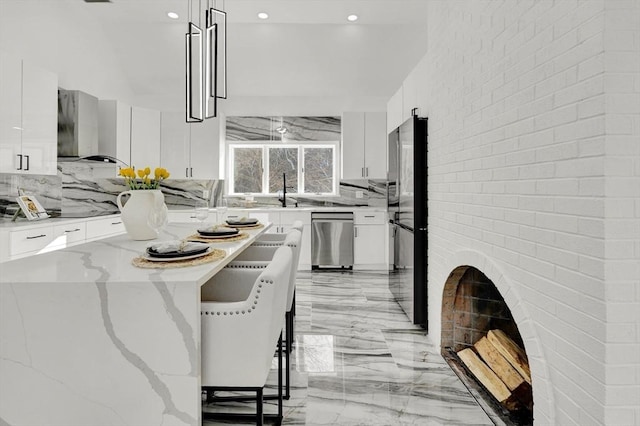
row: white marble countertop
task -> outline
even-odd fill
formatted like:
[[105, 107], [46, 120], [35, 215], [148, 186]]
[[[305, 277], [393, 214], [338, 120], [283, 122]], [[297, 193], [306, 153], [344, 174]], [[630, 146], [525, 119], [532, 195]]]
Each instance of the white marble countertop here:
[[[15, 425], [150, 425], [201, 426], [200, 347], [200, 287], [270, 226], [266, 223], [264, 229], [246, 230], [250, 238], [235, 242], [212, 244], [228, 253], [224, 259], [201, 265], [170, 269], [140, 269], [130, 263], [150, 244], [160, 240], [134, 241], [126, 234], [1, 264], [0, 289], [0, 423]], [[159, 239], [186, 238], [196, 230], [198, 224], [169, 224]], [[24, 389], [31, 389], [45, 397], [35, 410], [31, 398], [24, 398]]]
[[270, 224], [266, 224], [264, 229], [246, 230], [250, 237], [242, 241], [211, 244], [215, 248], [219, 248], [227, 251], [227, 257], [222, 260], [202, 265], [183, 268], [153, 269], [144, 269], [133, 266], [131, 260], [144, 252], [147, 246], [162, 240], [172, 240], [184, 238], [195, 233], [199, 223], [170, 223], [157, 239], [148, 241], [133, 241], [126, 233], [116, 236], [51, 252], [11, 261], [2, 264], [2, 273], [0, 283], [37, 283], [41, 282], [64, 283], [85, 282], [92, 285], [97, 281], [111, 283], [150, 282], [152, 276], [167, 282], [194, 282], [201, 285], [205, 282], [254, 241], [256, 236], [269, 228]]

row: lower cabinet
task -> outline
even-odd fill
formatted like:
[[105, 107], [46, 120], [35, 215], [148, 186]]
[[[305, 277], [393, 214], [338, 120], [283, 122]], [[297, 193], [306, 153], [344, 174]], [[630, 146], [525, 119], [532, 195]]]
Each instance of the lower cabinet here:
[[388, 270], [387, 229], [385, 212], [360, 212], [356, 211], [354, 214], [354, 270]]
[[54, 234], [53, 225], [50, 224], [22, 230], [9, 231], [9, 260], [16, 259], [52, 250], [49, 246], [54, 240]]
[[13, 229], [8, 229], [0, 231], [2, 243], [0, 247], [0, 262], [17, 259], [64, 248], [124, 233], [125, 229], [119, 215], [105, 217], [58, 221], [47, 221], [43, 223], [35, 223], [24, 226], [20, 225]]
[[102, 218], [88, 220], [86, 224], [86, 242], [94, 241], [100, 239], [124, 233], [126, 231], [123, 223], [119, 215], [117, 216], [113, 216]]
[[54, 239], [50, 247], [55, 250], [80, 244], [86, 242], [86, 221], [76, 221], [53, 226], [53, 231]]

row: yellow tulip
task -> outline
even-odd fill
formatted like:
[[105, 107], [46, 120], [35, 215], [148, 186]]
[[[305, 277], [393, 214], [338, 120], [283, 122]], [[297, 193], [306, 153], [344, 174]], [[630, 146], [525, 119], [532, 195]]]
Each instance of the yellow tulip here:
[[148, 176], [151, 172], [150, 167], [146, 167], [144, 170], [145, 177], [146, 176]]
[[144, 178], [145, 174], [145, 170], [143, 169], [139, 169], [137, 172], [138, 177], [143, 178]]

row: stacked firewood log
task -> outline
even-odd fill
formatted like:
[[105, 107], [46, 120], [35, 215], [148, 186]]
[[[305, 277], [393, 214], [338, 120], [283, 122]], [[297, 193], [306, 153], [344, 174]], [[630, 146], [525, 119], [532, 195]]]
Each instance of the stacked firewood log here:
[[509, 410], [519, 410], [525, 408], [531, 411], [533, 406], [531, 383], [531, 375], [527, 358], [525, 351], [520, 347], [502, 331], [496, 329], [488, 332], [486, 336], [477, 341], [472, 348], [463, 349], [457, 353], [462, 362], [475, 377], [493, 397]]

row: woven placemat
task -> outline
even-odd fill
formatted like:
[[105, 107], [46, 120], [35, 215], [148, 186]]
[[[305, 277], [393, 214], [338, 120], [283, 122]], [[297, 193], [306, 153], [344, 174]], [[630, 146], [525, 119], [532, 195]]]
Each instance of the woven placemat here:
[[216, 261], [222, 259], [226, 256], [225, 250], [213, 248], [211, 252], [206, 255], [196, 258], [179, 261], [162, 262], [150, 261], [140, 256], [136, 257], [131, 261], [133, 265], [140, 268], [155, 269], [162, 269], [177, 268], [200, 265]]
[[255, 229], [260, 229], [264, 227], [264, 224], [259, 223], [255, 225], [247, 226], [234, 226], [227, 223], [225, 226], [236, 229], [240, 230]]
[[189, 241], [194, 241], [208, 243], [219, 243], [232, 242], [242, 240], [248, 238], [250, 235], [244, 232], [239, 232], [239, 233], [230, 237], [226, 238], [204, 238], [197, 234], [190, 235], [186, 239]]

